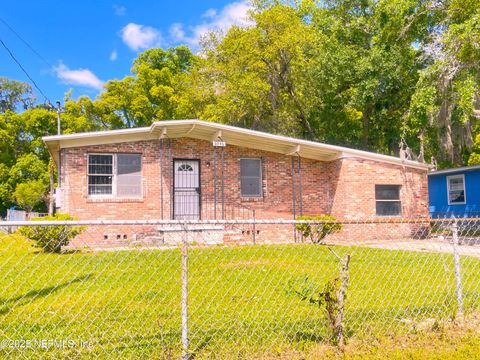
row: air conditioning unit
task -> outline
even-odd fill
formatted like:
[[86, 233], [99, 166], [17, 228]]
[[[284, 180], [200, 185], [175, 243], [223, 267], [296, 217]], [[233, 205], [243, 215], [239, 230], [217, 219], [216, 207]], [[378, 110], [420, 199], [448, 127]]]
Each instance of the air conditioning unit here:
[[55, 207], [58, 209], [62, 207], [61, 194], [61, 190], [60, 188], [56, 188], [55, 191]]

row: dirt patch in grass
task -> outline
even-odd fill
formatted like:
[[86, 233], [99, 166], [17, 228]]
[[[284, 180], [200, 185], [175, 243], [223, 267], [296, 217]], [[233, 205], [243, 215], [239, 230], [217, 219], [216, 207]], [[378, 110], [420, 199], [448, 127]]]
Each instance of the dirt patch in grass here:
[[273, 265], [271, 261], [259, 260], [245, 260], [247, 261], [242, 261], [230, 262], [226, 264], [221, 265], [221, 267], [226, 268], [250, 267], [261, 266], [271, 266]]
[[405, 359], [480, 359], [480, 313], [469, 316], [467, 320], [447, 323], [442, 325], [435, 331], [414, 333], [407, 335], [392, 337], [361, 339], [350, 339], [343, 353], [336, 346], [322, 345], [311, 348], [308, 352], [283, 350], [279, 349], [273, 354], [255, 356], [255, 358], [264, 360], [279, 359]]
[[261, 266], [265, 266], [279, 268], [293, 268], [297, 269], [303, 264], [292, 262], [276, 261], [268, 260], [246, 260], [242, 261], [229, 262], [225, 264], [221, 264], [220, 267], [227, 268], [255, 267]]

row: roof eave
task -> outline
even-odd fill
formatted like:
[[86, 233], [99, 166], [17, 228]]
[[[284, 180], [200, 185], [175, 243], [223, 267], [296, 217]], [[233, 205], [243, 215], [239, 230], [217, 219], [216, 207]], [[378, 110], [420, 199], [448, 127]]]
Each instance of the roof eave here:
[[[330, 161], [346, 157], [353, 157], [415, 168], [423, 170], [427, 170], [431, 168], [428, 164], [402, 159], [396, 157], [343, 147], [273, 134], [195, 119], [187, 120], [174, 120], [156, 121], [149, 127], [126, 129], [48, 136], [42, 138], [46, 144], [51, 155], [55, 159], [60, 148], [82, 146], [154, 139], [158, 139], [165, 136], [172, 137], [190, 137], [211, 141], [216, 134], [221, 134], [226, 142], [237, 146], [241, 146], [279, 153], [286, 155], [296, 155], [321, 161]], [[256, 144], [255, 148], [252, 144]]]

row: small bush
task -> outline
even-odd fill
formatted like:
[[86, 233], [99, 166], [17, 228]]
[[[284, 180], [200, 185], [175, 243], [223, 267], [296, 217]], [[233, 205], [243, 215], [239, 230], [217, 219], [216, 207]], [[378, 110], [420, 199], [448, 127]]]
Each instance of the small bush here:
[[335, 278], [325, 283], [323, 289], [321, 289], [311, 280], [306, 275], [303, 278], [290, 280], [287, 285], [287, 293], [289, 294], [298, 296], [301, 300], [305, 301], [324, 309], [328, 319], [328, 327], [332, 335], [332, 340], [335, 341], [335, 330], [337, 317], [340, 310], [339, 297], [338, 297], [340, 286], [340, 278]]
[[308, 238], [314, 243], [321, 243], [324, 238], [329, 234], [339, 231], [342, 227], [343, 224], [335, 223], [336, 217], [329, 215], [317, 215], [313, 216], [301, 216], [297, 217], [297, 220], [323, 221], [318, 224], [297, 224], [296, 229], [300, 231], [304, 238]]
[[[35, 241], [37, 247], [42, 248], [44, 252], [51, 253], [60, 253], [62, 246], [67, 246], [71, 240], [84, 231], [84, 227], [78, 226], [58, 225], [56, 226], [23, 226], [18, 229], [19, 233], [29, 239]], [[38, 218], [33, 218], [32, 221], [64, 220], [77, 220], [68, 214], [55, 214], [57, 215]]]

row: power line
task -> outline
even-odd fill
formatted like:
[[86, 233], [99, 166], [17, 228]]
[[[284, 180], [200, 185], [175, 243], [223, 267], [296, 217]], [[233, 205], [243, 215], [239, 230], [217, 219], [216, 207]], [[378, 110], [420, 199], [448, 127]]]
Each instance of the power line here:
[[32, 83], [34, 86], [44, 98], [44, 99], [50, 103], [52, 102], [49, 99], [40, 88], [26, 70], [16, 58], [12, 52], [3, 41], [4, 40], [0, 39], [0, 42], [9, 54], [10, 56], [25, 74]]
[[38, 52], [17, 32], [3, 19], [0, 16], [0, 22], [1, 22], [19, 39], [33, 52], [36, 56], [50, 67], [54, 66], [47, 60]]

